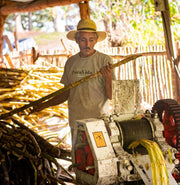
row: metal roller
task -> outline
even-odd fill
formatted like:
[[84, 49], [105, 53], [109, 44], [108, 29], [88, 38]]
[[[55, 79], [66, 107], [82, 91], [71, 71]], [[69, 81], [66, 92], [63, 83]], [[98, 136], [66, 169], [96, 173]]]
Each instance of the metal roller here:
[[[154, 136], [154, 129], [151, 123], [148, 119], [144, 118], [138, 120], [134, 120], [120, 121], [121, 122], [116, 121], [116, 123], [119, 129], [120, 134], [119, 139], [120, 142], [124, 149], [125, 150], [129, 152], [131, 152], [128, 150], [128, 146], [134, 141], [142, 139], [146, 139], [153, 140]], [[139, 148], [141, 148], [143, 147], [139, 147], [138, 151], [139, 153], [139, 149], [144, 153], [144, 151], [145, 150]]]

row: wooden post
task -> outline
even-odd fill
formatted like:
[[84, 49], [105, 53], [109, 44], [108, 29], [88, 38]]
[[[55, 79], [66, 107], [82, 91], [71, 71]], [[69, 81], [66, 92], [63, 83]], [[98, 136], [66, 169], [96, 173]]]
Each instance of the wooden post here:
[[7, 35], [4, 35], [3, 38], [3, 40], [4, 38], [8, 46], [10, 51], [12, 52], [13, 51], [13, 47]]
[[13, 63], [9, 54], [6, 54], [5, 56], [6, 60], [6, 64], [7, 68], [15, 68], [14, 64]]
[[33, 63], [34, 65], [39, 56], [39, 52], [38, 54], [35, 48], [36, 47], [32, 47], [31, 52], [31, 66]]
[[3, 67], [3, 37], [4, 23], [7, 16], [4, 16], [0, 15], [0, 67]]
[[178, 73], [176, 69], [176, 53], [174, 40], [173, 35], [171, 28], [171, 20], [169, 8], [169, 4], [168, 0], [155, 0], [155, 5], [156, 11], [161, 11], [162, 20], [163, 20], [164, 35], [165, 39], [165, 43], [167, 54], [167, 59], [173, 64], [172, 67], [172, 74], [173, 92], [173, 96], [176, 101], [179, 101], [180, 99], [180, 95], [178, 85], [180, 80], [178, 76]]
[[20, 24], [18, 24], [19, 20], [18, 22], [19, 16], [19, 14], [17, 13], [15, 13], [15, 33], [14, 31], [15, 45], [16, 51], [19, 51], [19, 47], [18, 44], [19, 46], [19, 41], [17, 40], [19, 40], [18, 36], [19, 28]]
[[173, 61], [171, 60], [176, 58], [176, 53], [174, 40], [173, 35], [171, 28], [171, 20], [169, 8], [169, 4], [168, 0], [155, 0], [155, 9], [156, 11], [160, 11], [161, 13], [163, 23], [164, 33], [165, 41], [165, 45], [166, 47], [168, 60]]
[[[175, 83], [174, 81], [175, 84], [173, 85], [176, 85], [176, 91], [177, 89], [176, 94], [176, 99], [179, 104], [180, 104], [180, 80], [178, 76], [177, 74], [176, 76], [176, 72], [173, 73], [175, 73], [174, 77], [175, 75], [175, 81], [174, 79]], [[177, 65], [179, 72], [180, 70], [180, 66], [179, 68], [180, 64], [179, 66], [180, 62], [180, 42], [176, 42], [176, 51], [177, 55], [176, 59], [175, 63], [176, 61], [176, 67]]]
[[177, 56], [176, 61], [177, 67], [179, 65], [180, 61], [180, 41], [177, 41], [175, 44], [176, 48], [176, 52]]
[[79, 3], [80, 13], [80, 18], [83, 19], [90, 19], [90, 10], [88, 1], [83, 1]]

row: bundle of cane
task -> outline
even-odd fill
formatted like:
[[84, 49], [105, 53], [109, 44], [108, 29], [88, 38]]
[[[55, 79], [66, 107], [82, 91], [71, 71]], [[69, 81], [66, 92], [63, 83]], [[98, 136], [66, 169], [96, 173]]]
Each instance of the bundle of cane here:
[[[4, 114], [18, 108], [28, 104], [57, 90], [63, 87], [63, 86], [60, 82], [63, 72], [62, 68], [57, 67], [53, 67], [33, 66], [28, 69], [23, 77], [20, 82], [15, 87], [13, 82], [13, 87], [9, 88], [5, 88], [0, 82], [0, 91], [3, 87], [3, 91], [0, 95], [0, 113]], [[66, 147], [70, 148], [69, 144], [67, 144], [68, 139], [70, 134], [67, 127], [68, 123], [67, 112], [67, 104], [66, 102], [60, 105], [50, 107], [40, 112], [37, 112], [29, 116], [26, 110], [12, 116], [17, 119], [23, 123], [30, 128], [38, 132], [42, 136], [50, 141], [51, 143], [60, 145]], [[17, 75], [22, 71], [17, 70], [17, 72], [14, 70], [10, 71], [4, 70], [0, 70], [0, 76], [4, 73], [4, 78], [8, 76], [9, 80], [9, 76], [13, 79], [17, 79]], [[8, 119], [11, 117], [7, 117]]]
[[150, 140], [144, 139], [140, 140], [138, 140], [133, 142], [129, 145], [129, 149], [130, 148], [134, 149], [135, 148], [139, 145], [141, 145], [147, 149], [151, 164], [152, 177], [153, 181], [153, 185], [169, 185], [169, 181], [166, 164], [164, 157], [161, 150], [156, 142]]

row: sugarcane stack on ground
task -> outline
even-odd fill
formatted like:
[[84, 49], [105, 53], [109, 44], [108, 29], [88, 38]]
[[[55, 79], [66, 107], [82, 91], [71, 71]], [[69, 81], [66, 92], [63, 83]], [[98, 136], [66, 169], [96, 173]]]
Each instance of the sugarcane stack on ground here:
[[[67, 104], [65, 103], [61, 105], [48, 108], [40, 112], [29, 115], [24, 110], [22, 113], [16, 114], [3, 120], [0, 120], [0, 175], [0, 184], [5, 184], [26, 185], [33, 184], [37, 185], [42, 184], [49, 184], [53, 185], [60, 184], [67, 184], [64, 182], [70, 182], [74, 183], [75, 181], [72, 175], [67, 172], [64, 167], [59, 164], [59, 160], [63, 159], [69, 161], [71, 160], [70, 151], [70, 147], [66, 142], [65, 138], [69, 137], [70, 132], [67, 132], [65, 136], [61, 136], [60, 130], [65, 128], [66, 129], [68, 125], [67, 116]], [[3, 114], [44, 96], [63, 87], [59, 82], [63, 71], [58, 68], [35, 68], [25, 70], [7, 69], [0, 69], [0, 75], [3, 77], [0, 81], [0, 114]], [[54, 123], [49, 124], [47, 120], [53, 117], [59, 120]]]
[[[17, 72], [21, 70], [16, 71], [14, 78], [14, 84], [18, 85], [9, 87], [11, 86], [6, 87], [4, 83], [0, 83], [0, 114], [4, 114], [22, 106], [28, 104], [57, 90], [62, 88], [62, 84], [60, 84], [60, 80], [62, 75], [63, 70], [56, 67], [46, 68], [40, 67], [42, 68], [38, 68], [34, 68], [28, 69], [30, 71], [24, 71], [24, 75], [20, 82], [16, 83], [15, 82], [17, 78]], [[60, 144], [69, 149], [70, 147], [66, 141], [70, 134], [67, 129], [68, 124], [67, 109], [67, 103], [65, 103], [60, 105], [47, 108], [39, 112], [29, 115], [26, 110], [14, 115], [17, 119], [33, 130], [39, 133], [38, 134], [47, 139], [53, 144]], [[67, 134], [60, 138], [59, 136], [61, 128], [65, 130], [63, 131]], [[13, 77], [11, 76], [11, 82]], [[8, 70], [11, 71], [11, 69]]]
[[1, 160], [0, 169], [0, 184], [7, 185], [15, 184], [16, 185], [27, 185], [52, 184], [50, 185], [66, 184], [65, 182], [75, 183], [74, 177], [68, 172], [58, 163], [57, 159], [70, 160], [70, 150], [69, 152], [53, 145], [33, 131], [15, 119], [11, 118], [12, 122], [0, 121], [0, 162]]
[[12, 90], [11, 88], [15, 87], [20, 84], [23, 79], [27, 76], [27, 72], [24, 70], [16, 69], [0, 68], [0, 94], [2, 94], [9, 91], [13, 91]]

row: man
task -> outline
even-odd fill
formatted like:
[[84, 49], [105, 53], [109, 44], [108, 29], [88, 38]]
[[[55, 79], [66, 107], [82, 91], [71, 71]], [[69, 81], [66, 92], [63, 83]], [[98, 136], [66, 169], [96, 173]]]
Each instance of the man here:
[[67, 38], [76, 42], [79, 46], [80, 52], [70, 57], [65, 64], [65, 68], [64, 73], [60, 82], [67, 86], [85, 77], [85, 76], [93, 74], [101, 70], [101, 75], [88, 81], [81, 84], [65, 92], [58, 96], [54, 97], [48, 101], [39, 105], [38, 111], [50, 106], [56, 105], [68, 100], [69, 124], [72, 131], [76, 120], [90, 118], [97, 118], [105, 114], [109, 114], [109, 101], [112, 97], [112, 86], [113, 72], [111, 68], [112, 58], [106, 55], [95, 50], [94, 47], [96, 43], [105, 39], [106, 37], [106, 33], [102, 31], [97, 31], [96, 25], [93, 20], [87, 19], [83, 19], [79, 21], [77, 26], [77, 30], [72, 30], [67, 34]]

